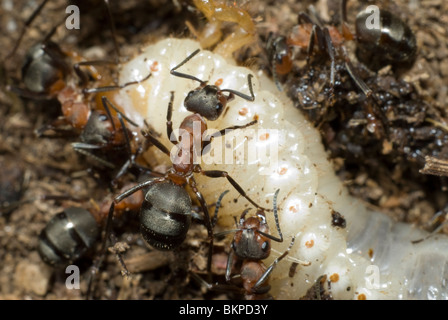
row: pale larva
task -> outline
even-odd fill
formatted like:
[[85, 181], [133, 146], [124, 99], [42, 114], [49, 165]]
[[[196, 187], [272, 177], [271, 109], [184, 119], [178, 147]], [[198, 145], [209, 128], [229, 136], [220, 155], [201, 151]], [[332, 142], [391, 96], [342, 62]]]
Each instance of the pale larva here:
[[[297, 299], [303, 296], [322, 274], [331, 280], [331, 293], [335, 299], [427, 299], [448, 297], [446, 282], [448, 274], [448, 239], [444, 236], [435, 236], [416, 244], [410, 241], [424, 237], [425, 233], [404, 224], [396, 224], [380, 213], [370, 211], [359, 201], [349, 196], [342, 184], [336, 176], [323, 148], [319, 134], [283, 94], [278, 91], [274, 83], [261, 73], [238, 66], [234, 63], [208, 51], [202, 51], [178, 70], [211, 83], [221, 82], [220, 87], [249, 93], [247, 78], [249, 73], [253, 74], [254, 103], [237, 97], [228, 104], [228, 109], [219, 120], [208, 122], [208, 127], [219, 130], [234, 125], [246, 124], [258, 116], [258, 125], [229, 133], [224, 137], [215, 139], [212, 144], [213, 153], [203, 158], [202, 168], [225, 170], [244, 188], [250, 197], [262, 206], [271, 207], [274, 191], [279, 189], [280, 225], [286, 239], [282, 244], [273, 243], [273, 249], [280, 253], [287, 247], [292, 236], [297, 237], [287, 260], [282, 261], [271, 276], [272, 294], [279, 299]], [[122, 91], [113, 98], [125, 110], [126, 114], [142, 126], [144, 118], [159, 135], [165, 146], [171, 146], [166, 137], [166, 112], [171, 90], [175, 92], [173, 122], [176, 129], [188, 112], [182, 105], [188, 92], [198, 86], [198, 82], [172, 76], [169, 71], [200, 46], [197, 42], [190, 40], [166, 39], [143, 49], [140, 54], [122, 67], [119, 81], [123, 83], [145, 78], [151, 66], [158, 66], [148, 80]], [[214, 202], [225, 189], [231, 192], [224, 198], [219, 222], [226, 227], [233, 227], [233, 216], [239, 216], [250, 204], [236, 192], [226, 180], [198, 177], [199, 186], [209, 204]], [[152, 147], [145, 156], [152, 163], [169, 163], [169, 159]], [[332, 215], [336, 210], [348, 221], [346, 229], [332, 225]], [[309, 261], [309, 266], [299, 265], [293, 277], [288, 276], [291, 260]], [[271, 230], [275, 230], [272, 214], [268, 214]]]

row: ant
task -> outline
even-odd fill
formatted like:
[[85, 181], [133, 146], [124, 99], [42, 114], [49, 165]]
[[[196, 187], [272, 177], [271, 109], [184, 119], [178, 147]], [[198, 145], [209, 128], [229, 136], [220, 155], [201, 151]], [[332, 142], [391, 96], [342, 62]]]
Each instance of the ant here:
[[[189, 74], [181, 73], [176, 70], [192, 59], [196, 55], [201, 51], [197, 49], [181, 62], [170, 70], [170, 73], [175, 76], [192, 80], [199, 82], [201, 84], [195, 89], [190, 91], [187, 95], [184, 101], [184, 105], [186, 109], [194, 114], [184, 120], [189, 119], [188, 121], [197, 121], [205, 126], [206, 126], [206, 119], [212, 121], [217, 120], [226, 108], [228, 102], [234, 99], [235, 95], [249, 101], [254, 101], [255, 99], [252, 86], [252, 74], [248, 74], [248, 83], [250, 94], [250, 96], [232, 89], [221, 89], [216, 85], [210, 85], [205, 81], [199, 79]], [[212, 142], [213, 137], [225, 135], [229, 130], [242, 129], [257, 123], [257, 119], [241, 126], [234, 126], [223, 129], [202, 140], [206, 141], [201, 150], [206, 150], [207, 146]], [[172, 133], [172, 125], [171, 118], [167, 124], [168, 128], [168, 137], [170, 140]], [[223, 93], [228, 92], [227, 96]]]
[[[123, 118], [130, 124], [137, 128], [137, 125], [116, 108], [106, 95], [101, 94], [101, 102], [97, 102], [97, 109], [93, 111], [88, 100], [88, 95], [121, 89], [148, 79], [151, 74], [141, 80], [129, 82], [121, 85], [114, 85], [96, 88], [85, 88], [91, 79], [98, 81], [101, 77], [94, 66], [113, 65], [117, 63], [119, 55], [118, 47], [116, 43], [114, 27], [108, 2], [105, 1], [111, 23], [116, 54], [116, 61], [99, 60], [89, 61], [82, 61], [77, 53], [69, 51], [63, 51], [57, 44], [50, 40], [59, 25], [56, 25], [46, 37], [39, 43], [28, 49], [22, 69], [22, 81], [25, 87], [7, 87], [13, 92], [23, 97], [35, 99], [57, 99], [61, 105], [62, 117], [57, 121], [38, 130], [36, 134], [41, 135], [48, 129], [56, 129], [62, 124], [68, 124], [76, 131], [80, 131], [81, 142], [73, 144], [74, 149], [78, 152], [91, 156], [107, 166], [114, 168], [113, 164], [95, 156], [89, 150], [99, 149], [106, 150], [121, 148], [125, 145], [125, 141], [130, 139], [134, 135], [124, 124]], [[26, 29], [46, 4], [49, 0], [44, 0], [27, 21], [16, 45], [7, 58], [14, 54], [17, 49]], [[116, 116], [112, 115], [111, 108], [115, 111]], [[87, 67], [87, 72], [82, 69]]]
[[[174, 250], [184, 242], [193, 217], [202, 221], [207, 229], [210, 246], [207, 268], [209, 274], [211, 269], [211, 249], [213, 245], [213, 230], [207, 204], [195, 181], [194, 173], [199, 173], [212, 178], [225, 177], [243, 197], [259, 209], [264, 209], [253, 201], [226, 171], [203, 171], [199, 164], [194, 163], [194, 141], [200, 141], [202, 153], [206, 144], [201, 140], [207, 128], [205, 120], [197, 113], [186, 117], [179, 127], [184, 133], [177, 138], [173, 139], [173, 130], [171, 121], [174, 97], [174, 92], [172, 91], [168, 105], [166, 122], [167, 136], [171, 137], [171, 141], [177, 148], [176, 152], [171, 153], [160, 141], [149, 132], [142, 130], [142, 135], [153, 145], [168, 156], [172, 155], [172, 166], [164, 176], [143, 181], [116, 196], [111, 203], [105, 229], [105, 233], [100, 254], [100, 258], [92, 268], [89, 288], [105, 254], [107, 238], [111, 236], [115, 207], [123, 200], [140, 190], [144, 190], [144, 198], [140, 210], [140, 229], [143, 239], [150, 245], [160, 250]], [[206, 111], [207, 107], [215, 109], [217, 104], [209, 104], [221, 98], [219, 103], [225, 105], [228, 97], [221, 94], [213, 98], [209, 89], [215, 89], [215, 86], [204, 85], [199, 91], [204, 90], [209, 99], [199, 108]], [[193, 209], [192, 199], [186, 188], [187, 184], [191, 188], [202, 210], [203, 216], [197, 215]], [[195, 122], [200, 124], [200, 132], [195, 132], [193, 128]], [[232, 90], [227, 90], [238, 95], [243, 95]], [[129, 273], [124, 264], [124, 274]], [[251, 86], [252, 99], [254, 98]]]
[[372, 14], [367, 8], [358, 13], [355, 24], [356, 31], [354, 35], [349, 29], [347, 21], [347, 0], [341, 0], [341, 32], [334, 26], [324, 26], [314, 8], [310, 7], [311, 16], [301, 11], [298, 16], [298, 25], [294, 27], [290, 37], [269, 35], [267, 43], [267, 49], [270, 61], [274, 70], [274, 79], [278, 84], [278, 75], [286, 74], [291, 71], [292, 67], [291, 61], [293, 54], [291, 46], [307, 50], [307, 62], [308, 66], [316, 42], [319, 51], [327, 53], [331, 61], [330, 85], [332, 89], [335, 82], [335, 60], [337, 54], [343, 57], [345, 68], [357, 85], [367, 97], [371, 96], [372, 92], [356, 72], [348, 56], [344, 41], [356, 40], [357, 46], [357, 58], [372, 70], [376, 71], [387, 64], [410, 64], [414, 60], [417, 49], [415, 36], [409, 26], [396, 16], [387, 10], [380, 10], [379, 15], [379, 28], [367, 28], [367, 20]]
[[[373, 16], [368, 7], [364, 10], [360, 11], [356, 17], [355, 28], [356, 28], [357, 56], [359, 60], [365, 64], [372, 70], [376, 71], [388, 64], [399, 66], [410, 66], [415, 60], [417, 49], [416, 39], [415, 35], [409, 26], [397, 16], [384, 9], [379, 12], [379, 28], [368, 28], [367, 18]], [[346, 0], [343, 0], [342, 7], [343, 30], [349, 29], [346, 25]]]
[[[84, 257], [92, 251], [100, 235], [101, 227], [105, 222], [108, 212], [108, 201], [104, 200], [102, 203], [93, 207], [88, 210], [81, 207], [69, 207], [60, 212], [50, 219], [40, 234], [37, 249], [42, 260], [46, 263], [52, 266], [66, 266]], [[124, 213], [129, 211], [134, 212], [139, 209], [143, 200], [142, 192], [138, 192], [120, 203], [115, 209], [116, 216], [120, 216]], [[47, 196], [46, 199], [57, 199], [58, 197]], [[127, 184], [122, 190], [129, 188]]]
[[330, 94], [333, 94], [335, 84], [336, 68], [336, 57], [341, 56], [346, 69], [355, 83], [367, 97], [372, 96], [376, 98], [372, 91], [357, 73], [351, 62], [344, 44], [344, 40], [350, 40], [349, 36], [344, 32], [341, 34], [335, 26], [324, 26], [312, 6], [310, 9], [311, 16], [303, 11], [298, 14], [298, 25], [294, 27], [292, 33], [287, 37], [276, 37], [272, 34], [269, 35], [268, 43], [268, 54], [274, 69], [274, 78], [279, 88], [277, 74], [287, 74], [292, 68], [291, 58], [293, 53], [290, 46], [307, 50], [306, 61], [309, 67], [310, 62], [316, 43], [318, 52], [326, 53], [330, 59]]
[[[236, 229], [215, 233], [215, 237], [223, 236], [234, 232], [231, 248], [227, 262], [225, 278], [229, 285], [213, 284], [208, 284], [201, 278], [194, 274], [194, 277], [203, 284], [210, 290], [220, 290], [229, 289], [245, 295], [246, 300], [273, 298], [268, 295], [270, 288], [268, 281], [270, 275], [278, 263], [287, 256], [294, 243], [295, 238], [293, 237], [289, 246], [284, 253], [277, 258], [268, 267], [261, 261], [267, 259], [270, 255], [271, 245], [271, 241], [283, 242], [283, 235], [280, 228], [278, 218], [277, 198], [279, 190], [274, 193], [273, 206], [273, 211], [276, 225], [279, 236], [276, 237], [270, 234], [264, 210], [258, 209], [256, 215], [248, 217], [246, 216], [250, 208], [243, 211], [238, 222], [235, 221], [236, 225]], [[239, 274], [232, 275], [232, 269], [236, 258], [241, 262]], [[213, 221], [213, 226], [216, 224], [220, 201], [218, 201], [216, 205]], [[230, 283], [238, 279], [241, 281], [241, 287], [235, 288]], [[225, 195], [228, 191], [221, 193], [220, 200]]]

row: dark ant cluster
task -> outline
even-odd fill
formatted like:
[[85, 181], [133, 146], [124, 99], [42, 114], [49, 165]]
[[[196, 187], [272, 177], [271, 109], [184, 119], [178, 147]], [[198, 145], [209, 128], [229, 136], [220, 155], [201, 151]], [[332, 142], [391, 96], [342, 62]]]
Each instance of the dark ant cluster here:
[[[446, 179], [422, 174], [422, 168], [432, 158], [435, 164], [448, 157], [446, 145], [447, 133], [442, 124], [444, 113], [428, 100], [414, 84], [404, 80], [404, 76], [412, 67], [418, 56], [416, 36], [412, 28], [395, 14], [385, 9], [377, 7], [377, 14], [365, 4], [357, 4], [343, 0], [334, 12], [337, 21], [324, 21], [312, 5], [307, 12], [299, 12], [298, 23], [287, 35], [268, 34], [266, 51], [272, 74], [280, 90], [284, 91], [321, 131], [324, 143], [335, 159], [343, 159], [344, 163], [339, 172], [344, 180], [356, 180], [357, 176], [365, 175], [383, 187], [383, 195], [393, 196], [397, 188], [422, 188], [409, 181], [419, 181], [419, 185], [427, 185], [429, 190], [446, 190]], [[351, 190], [358, 195], [378, 205], [380, 196], [356, 185]], [[350, 10], [357, 12], [354, 19], [347, 15], [349, 2], [355, 8]], [[378, 27], [372, 28], [367, 26], [377, 17]], [[435, 168], [433, 172], [440, 176], [442, 170]], [[394, 181], [403, 176], [405, 182]], [[347, 22], [355, 20], [352, 26]], [[437, 204], [434, 211], [441, 208]]]

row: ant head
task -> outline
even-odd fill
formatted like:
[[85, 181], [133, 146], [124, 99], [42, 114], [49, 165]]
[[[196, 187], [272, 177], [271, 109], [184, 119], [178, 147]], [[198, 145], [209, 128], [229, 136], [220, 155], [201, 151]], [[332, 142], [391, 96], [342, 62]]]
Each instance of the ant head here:
[[88, 121], [85, 127], [80, 136], [81, 141], [85, 143], [97, 145], [106, 145], [110, 139], [112, 132], [112, 124], [109, 118], [105, 113], [94, 111], [90, 116]]
[[217, 86], [213, 85], [205, 85], [205, 83], [197, 88], [189, 92], [184, 102], [185, 107], [188, 111], [192, 112], [197, 113], [204, 117], [208, 120], [213, 121], [219, 118], [226, 106], [229, 97], [225, 96], [222, 92]]
[[240, 229], [235, 234], [234, 240], [232, 243], [232, 247], [239, 258], [244, 259], [254, 259], [259, 260], [266, 259], [269, 255], [271, 246], [270, 239], [265, 235], [269, 233], [269, 229], [264, 219], [263, 219], [258, 216], [251, 216], [245, 219], [245, 216], [248, 210], [245, 210], [240, 219]]
[[32, 47], [27, 53], [24, 64], [22, 67], [22, 78], [26, 87], [31, 91], [37, 93], [42, 93], [51, 94], [57, 90], [64, 82], [65, 77], [68, 72], [64, 59], [64, 55], [58, 46], [54, 43], [50, 41], [44, 44], [40, 43]]

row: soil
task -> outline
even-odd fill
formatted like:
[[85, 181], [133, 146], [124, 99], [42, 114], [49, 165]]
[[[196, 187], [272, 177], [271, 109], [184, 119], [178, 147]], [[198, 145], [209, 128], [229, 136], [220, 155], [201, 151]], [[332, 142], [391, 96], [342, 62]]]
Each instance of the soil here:
[[[364, 96], [348, 74], [339, 55], [336, 60], [336, 78], [333, 96], [329, 89], [330, 62], [325, 54], [312, 55], [309, 68], [304, 67], [305, 57], [297, 59], [291, 72], [280, 79], [285, 90], [299, 109], [306, 113], [319, 129], [339, 175], [354, 195], [396, 219], [428, 228], [435, 228], [430, 223], [435, 214], [447, 206], [447, 177], [420, 173], [427, 156], [448, 160], [447, 97], [448, 93], [448, 3], [442, 0], [414, 1], [379, 1], [374, 3], [400, 16], [416, 33], [418, 49], [416, 60], [411, 67], [401, 70], [386, 67], [374, 74], [356, 60], [354, 43], [346, 43], [351, 59], [361, 77], [380, 98], [380, 108]], [[5, 88], [8, 86], [21, 86], [20, 71], [27, 49], [50, 33], [53, 27], [65, 17], [66, 0], [50, 1], [27, 30], [16, 52], [8, 59], [4, 58], [17, 42], [25, 21], [30, 17], [39, 2], [2, 0], [0, 13], [1, 46], [0, 79], [0, 259], [0, 299], [84, 299], [87, 286], [87, 271], [97, 257], [91, 256], [78, 263], [81, 268], [81, 290], [67, 290], [65, 284], [67, 276], [64, 269], [55, 269], [42, 262], [36, 250], [39, 234], [51, 217], [72, 205], [97, 208], [110, 202], [111, 194], [118, 192], [111, 182], [114, 174], [91, 159], [75, 152], [70, 144], [79, 140], [79, 133], [69, 130], [46, 130], [42, 137], [35, 133], [61, 115], [57, 101], [29, 99], [17, 96]], [[116, 231], [126, 263], [133, 275], [130, 279], [121, 275], [121, 267], [114, 254], [108, 254], [95, 284], [94, 299], [225, 299], [236, 297], [229, 293], [207, 292], [190, 276], [189, 270], [204, 275], [207, 248], [205, 227], [193, 226], [184, 244], [175, 252], [160, 252], [146, 247], [139, 235], [134, 213], [129, 212], [122, 220]], [[110, 3], [121, 57], [132, 56], [137, 47], [168, 35], [193, 38], [184, 22], [189, 21], [200, 30], [206, 21], [189, 1], [135, 0]], [[297, 21], [297, 14], [313, 4], [322, 19], [334, 25], [339, 21], [336, 7], [339, 1], [274, 1], [252, 0], [241, 4], [255, 20], [259, 37], [259, 47], [242, 48], [236, 56], [240, 63], [260, 67], [272, 74], [266, 48], [268, 34], [288, 35]], [[115, 57], [112, 31], [103, 1], [70, 1], [80, 8], [81, 29], [71, 31], [60, 25], [51, 39], [65, 49], [78, 52], [88, 60]], [[217, 281], [222, 280], [225, 267], [227, 244], [218, 242], [215, 251], [213, 272]], [[357, 10], [373, 2], [348, 1], [348, 18], [352, 31]], [[130, 172], [123, 180], [134, 178]], [[233, 31], [230, 24], [223, 31]]]

